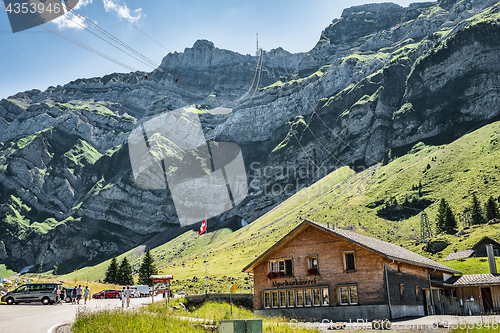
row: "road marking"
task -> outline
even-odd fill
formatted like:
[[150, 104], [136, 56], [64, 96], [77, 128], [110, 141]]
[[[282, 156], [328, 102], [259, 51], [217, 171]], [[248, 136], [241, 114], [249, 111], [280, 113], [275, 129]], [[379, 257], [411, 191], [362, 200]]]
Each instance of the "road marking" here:
[[54, 333], [56, 328], [60, 326], [61, 325], [63, 325], [63, 323], [59, 323], [57, 324], [56, 324], [51, 327], [47, 330], [47, 333]]

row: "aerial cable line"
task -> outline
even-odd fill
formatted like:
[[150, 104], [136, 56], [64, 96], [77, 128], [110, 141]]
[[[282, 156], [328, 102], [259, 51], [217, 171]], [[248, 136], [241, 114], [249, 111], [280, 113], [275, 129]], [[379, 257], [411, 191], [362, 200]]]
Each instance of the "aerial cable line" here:
[[[316, 111], [314, 107], [310, 104], [309, 100], [305, 96], [303, 89], [300, 89], [300, 90], [304, 97], [306, 101], [306, 102], [313, 111], [309, 120], [310, 121], [312, 121], [312, 116], [315, 115], [327, 128], [330, 133], [331, 133], [340, 141], [345, 145], [354, 151], [358, 153], [364, 157], [368, 160], [370, 160], [376, 163], [377, 163], [381, 162], [369, 157], [364, 153], [358, 149], [354, 147], [347, 142], [334, 132], [334, 130], [327, 125], [327, 124]], [[287, 76], [289, 73], [286, 69], [286, 64], [284, 60], [283, 55], [281, 55], [281, 59], [283, 63], [285, 71], [287, 72]], [[309, 124], [307, 124], [307, 127], [309, 127]]]
[[[118, 44], [122, 46], [142, 59], [140, 60], [131, 55], [126, 53], [131, 56], [150, 67], [155, 68], [159, 66], [159, 65], [139, 52], [134, 49], [130, 46], [123, 42], [113, 35], [79, 12], [74, 9], [70, 12], [74, 12], [76, 16], [80, 17], [82, 19], [96, 30], [101, 33], [105, 35], [112, 40]], [[66, 15], [67, 18], [78, 24], [88, 31], [96, 36], [101, 39], [105, 41], [102, 37], [98, 36], [84, 26], [81, 25], [77, 22], [71, 19], [69, 15]], [[113, 47], [117, 48], [116, 46]], [[146, 61], [147, 63], [143, 62]]]
[[[262, 68], [263, 60], [261, 60], [260, 66], [258, 68], [258, 73], [259, 71], [258, 78], [254, 92], [251, 98], [252, 100], [256, 93], [257, 93], [260, 82], [262, 72]], [[261, 56], [263, 59], [262, 53], [263, 55], [263, 51], [261, 49], [260, 54], [261, 52]]]
[[[52, 28], [45, 24], [39, 25], [39, 26], [47, 31], [52, 33], [70, 42], [91, 52], [103, 58], [112, 62], [129, 70], [133, 72], [138, 71], [137, 69], [122, 62], [95, 49], [67, 35]], [[15, 13], [25, 20], [34, 23], [39, 23], [39, 22], [22, 13]], [[6, 7], [2, 0], [0, 4], [3, 8], [7, 8]]]
[[257, 74], [259, 70], [259, 66], [261, 66], [262, 56], [262, 52], [259, 53], [259, 59], [258, 57], [256, 68], [254, 74], [253, 79], [251, 83], [250, 87], [245, 94], [238, 99], [234, 101], [237, 102], [241, 100], [249, 94], [252, 89], [254, 85]]
[[[327, 170], [326, 173], [322, 168], [318, 166], [314, 159], [309, 156], [309, 154], [305, 148], [301, 143], [294, 130], [293, 132], [291, 127], [290, 127], [293, 136], [303, 152], [307, 158], [317, 169], [317, 170], [321, 172], [326, 176], [328, 175], [328, 174]], [[280, 110], [284, 113], [286, 121], [291, 121], [291, 117], [289, 117], [287, 110], [286, 112], [285, 102], [282, 93], [282, 88], [283, 86], [279, 87], [278, 88], [279, 100], [281, 100], [282, 101]], [[275, 74], [274, 73], [274, 69], [271, 69], [272, 75], [275, 80], [277, 79]]]
[[[318, 139], [307, 123], [306, 122], [306, 127], [307, 129], [311, 134], [314, 138], [326, 152], [329, 155], [338, 163], [342, 165], [344, 164], [341, 160], [330, 152], [329, 149], [324, 146]], [[298, 104], [293, 94], [291, 94], [296, 109], [298, 114], [302, 114], [301, 113], [298, 107]], [[277, 80], [277, 78], [274, 72], [274, 70], [272, 70], [272, 75], [275, 80]], [[296, 137], [296, 136], [295, 132], [294, 135], [297, 141], [302, 146], [300, 142], [300, 139]], [[281, 98], [281, 93], [282, 89], [285, 85], [281, 86], [283, 87], [279, 87], [280, 95]], [[288, 113], [286, 113], [286, 119], [289, 121], [293, 121], [292, 120], [290, 116], [290, 120], [288, 120]], [[313, 163], [316, 167], [317, 166], [316, 162], [309, 158]], [[292, 130], [292, 126], [290, 126], [290, 130]], [[287, 71], [287, 75], [288, 77], [288, 73]]]
[[[155, 43], [164, 49], [168, 52], [170, 52], [170, 50], [168, 49], [163, 45], [157, 41], [145, 32], [138, 27], [132, 22], [125, 18], [120, 16], [120, 18], [122, 18], [136, 29], [147, 37]], [[116, 9], [112, 8], [109, 8], [113, 11], [118, 15], [120, 15], [120, 14]], [[102, 0], [98, 0], [104, 5], [105, 6], [104, 2]]]

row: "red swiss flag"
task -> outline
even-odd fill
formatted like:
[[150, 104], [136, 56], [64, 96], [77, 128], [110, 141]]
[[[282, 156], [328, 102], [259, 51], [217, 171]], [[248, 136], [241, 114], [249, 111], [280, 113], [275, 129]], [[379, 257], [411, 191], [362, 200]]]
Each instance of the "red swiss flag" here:
[[200, 227], [200, 229], [198, 235], [200, 235], [204, 233], [205, 231], [206, 233], [207, 227], [207, 219], [205, 219], [202, 223]]

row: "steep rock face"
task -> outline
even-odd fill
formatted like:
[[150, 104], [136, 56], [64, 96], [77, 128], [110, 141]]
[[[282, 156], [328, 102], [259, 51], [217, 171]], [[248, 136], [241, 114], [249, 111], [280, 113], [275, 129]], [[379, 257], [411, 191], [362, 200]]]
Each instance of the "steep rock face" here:
[[[498, 52], [499, 3], [491, 0], [469, 0], [413, 4], [406, 8], [393, 4], [364, 5], [348, 9], [324, 31], [318, 44], [308, 54], [291, 54], [280, 47], [255, 57], [217, 48], [209, 41], [199, 41], [182, 53], [168, 54], [160, 67], [150, 73], [112, 74], [102, 78], [82, 79], [43, 91], [27, 91], [0, 101], [0, 244], [0, 260], [17, 269], [43, 261], [48, 267], [58, 260], [61, 273], [104, 259], [140, 244], [153, 246], [171, 239], [187, 229], [180, 227], [169, 191], [139, 189], [133, 178], [127, 144], [128, 135], [133, 128], [161, 113], [192, 104], [197, 105], [206, 140], [237, 143], [241, 148], [248, 176], [249, 194], [242, 203], [209, 222], [215, 227], [241, 221], [251, 222], [299, 190], [341, 166], [348, 165], [357, 171], [381, 162], [391, 149], [403, 150], [421, 140], [448, 141], [499, 116], [499, 81]], [[214, 115], [204, 111], [219, 106], [232, 108], [230, 114]]]
[[[186, 48], [183, 53], [171, 53], [164, 58], [160, 67], [154, 75], [169, 73], [191, 88], [199, 89], [202, 93], [220, 97], [233, 102], [241, 97], [250, 87], [253, 82], [257, 87], [257, 80], [261, 88], [275, 82], [277, 78], [288, 73], [294, 72], [301, 55], [297, 54], [293, 55], [281, 48], [269, 51], [264, 57], [261, 65], [259, 65], [259, 56], [242, 55], [228, 50], [217, 49], [211, 41], [199, 40], [190, 48]], [[257, 72], [258, 77], [254, 78], [258, 67], [263, 65], [269, 70], [264, 73]]]
[[394, 114], [394, 120], [392, 145], [397, 147], [411, 143], [422, 139], [437, 136], [445, 137], [445, 133], [452, 136], [457, 132], [457, 125], [466, 128], [472, 123], [479, 123], [490, 120], [499, 115], [498, 100], [500, 92], [500, 65], [495, 61], [500, 51], [500, 46], [494, 36], [500, 34], [500, 26], [480, 23], [466, 29], [459, 31], [454, 38], [443, 42], [433, 49], [418, 61], [408, 79], [408, 85], [401, 109]]
[[348, 42], [352, 42], [360, 38], [394, 26], [401, 21], [405, 13], [405, 9], [397, 4], [389, 3], [384, 3], [380, 4], [369, 4], [351, 7], [344, 10], [340, 19], [335, 21], [322, 33], [321, 39], [327, 40], [332, 44], [339, 44]]

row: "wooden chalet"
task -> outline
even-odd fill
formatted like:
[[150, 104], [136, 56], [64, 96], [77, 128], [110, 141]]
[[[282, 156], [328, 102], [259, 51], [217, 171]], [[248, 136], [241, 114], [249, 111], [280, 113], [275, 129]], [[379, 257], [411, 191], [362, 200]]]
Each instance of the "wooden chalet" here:
[[433, 281], [442, 284], [460, 272], [444, 265], [396, 245], [338, 228], [330, 227], [312, 221], [306, 220], [298, 226], [247, 266], [242, 271], [254, 274], [254, 308], [257, 314], [284, 315], [288, 317], [346, 320], [385, 318], [396, 318], [406, 316], [421, 316], [435, 313], [438, 308], [439, 287], [432, 287]]

